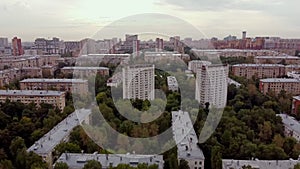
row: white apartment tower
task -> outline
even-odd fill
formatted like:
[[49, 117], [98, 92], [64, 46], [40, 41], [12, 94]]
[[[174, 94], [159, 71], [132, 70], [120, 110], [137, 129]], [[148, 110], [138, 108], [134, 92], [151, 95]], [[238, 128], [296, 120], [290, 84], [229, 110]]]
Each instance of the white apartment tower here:
[[205, 65], [205, 64], [200, 67], [198, 67], [196, 74], [196, 92], [195, 97], [198, 102], [202, 105], [204, 105], [208, 102], [211, 108], [211, 106], [218, 108], [223, 108], [226, 106], [227, 92], [227, 81], [229, 69], [230, 68], [226, 65], [219, 64], [215, 65]]
[[208, 61], [198, 60], [192, 60], [194, 61], [190, 61], [188, 64], [188, 69], [192, 71], [193, 73], [197, 73], [197, 69], [201, 67], [203, 65], [211, 65], [212, 63]]
[[148, 64], [144, 65], [138, 64], [140, 65], [133, 65], [127, 66], [122, 69], [123, 89], [123, 99], [129, 99], [154, 100], [155, 96], [155, 91], [154, 93], [155, 87], [155, 72], [154, 74], [155, 67], [154, 65], [150, 65]]

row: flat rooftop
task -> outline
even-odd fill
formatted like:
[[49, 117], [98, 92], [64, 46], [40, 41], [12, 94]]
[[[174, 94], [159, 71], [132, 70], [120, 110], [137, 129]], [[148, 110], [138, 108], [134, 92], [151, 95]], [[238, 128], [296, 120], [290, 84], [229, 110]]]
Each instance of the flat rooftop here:
[[29, 79], [25, 79], [21, 81], [20, 82], [20, 83], [24, 83], [28, 82], [33, 83], [33, 82], [38, 83], [59, 83], [57, 82], [62, 83], [83, 83], [87, 82], [87, 80], [79, 79], [53, 79], [37, 78], [31, 78]]
[[275, 51], [269, 50], [259, 50], [243, 49], [193, 49], [193, 50], [201, 52], [272, 52], [276, 53]]
[[96, 154], [98, 153], [90, 154], [70, 153], [63, 153], [57, 161], [58, 162], [63, 162], [67, 163], [70, 168], [73, 169], [82, 169], [87, 161], [91, 160], [95, 160], [100, 162], [102, 166], [102, 168], [109, 168], [111, 164], [114, 168], [115, 167], [119, 164], [128, 164], [132, 166], [136, 166], [139, 164], [145, 163], [149, 165], [156, 164], [157, 164], [159, 169], [163, 169], [164, 162], [163, 160], [163, 156], [161, 155], [148, 155], [128, 154]]
[[287, 68], [300, 68], [300, 65], [286, 65]]
[[228, 82], [228, 84], [233, 84], [238, 87], [242, 86], [241, 85], [241, 84], [230, 78], [227, 78]]
[[256, 59], [300, 59], [300, 58], [296, 56], [291, 56], [288, 55], [284, 56], [258, 56], [254, 58]]
[[146, 52], [145, 53], [145, 57], [149, 57], [162, 56], [181, 56], [182, 54], [175, 52], [152, 52], [148, 51]]
[[103, 56], [117, 57], [128, 57], [131, 55], [129, 54], [90, 54], [86, 55], [81, 55], [85, 57], [86, 56], [100, 56], [105, 57]]
[[233, 67], [286, 67], [284, 65], [280, 64], [237, 64], [235, 65], [231, 66]]
[[191, 120], [188, 112], [178, 111], [172, 111], [172, 123], [173, 133], [174, 139], [177, 145], [178, 153], [178, 159], [197, 159], [204, 160], [205, 158], [203, 153], [201, 149], [197, 146], [198, 140], [197, 136], [193, 127], [193, 124]]
[[109, 68], [105, 67], [63, 67], [62, 70], [109, 70]]
[[53, 128], [41, 138], [34, 143], [31, 147], [27, 149], [27, 153], [28, 152], [32, 151], [41, 156], [45, 156], [52, 152], [56, 145], [60, 144], [65, 139], [67, 138], [72, 130], [81, 123], [82, 123], [86, 116], [87, 117], [91, 112], [91, 110], [85, 109], [80, 109], [82, 110], [77, 110], [68, 116]]
[[168, 85], [177, 85], [178, 87], [178, 83], [177, 80], [175, 76], [168, 76], [167, 79]]
[[42, 68], [38, 67], [22, 67], [22, 70], [40, 70]]
[[299, 79], [285, 78], [269, 78], [265, 79], [261, 79], [260, 82], [267, 83], [300, 83], [300, 80]]
[[300, 136], [300, 125], [299, 121], [298, 121], [293, 117], [286, 114], [278, 114], [277, 116], [281, 117], [282, 119], [282, 123], [283, 121], [284, 126], [288, 128], [296, 133], [298, 133]]
[[295, 165], [299, 163], [300, 163], [300, 161], [296, 160], [237, 160], [226, 159], [222, 160], [222, 168], [225, 169], [243, 169], [243, 166], [248, 166], [249, 164], [252, 168], [257, 169], [287, 169], [294, 168]]
[[293, 99], [300, 101], [300, 96], [294, 96]]
[[48, 90], [50, 91], [36, 90], [0, 90], [0, 95], [3, 96], [60, 96], [65, 93], [63, 92], [58, 91], [54, 91]]
[[124, 67], [127, 68], [134, 69], [143, 68], [151, 68], [151, 69], [155, 67], [155, 65], [151, 64], [136, 64], [134, 65], [129, 65]]

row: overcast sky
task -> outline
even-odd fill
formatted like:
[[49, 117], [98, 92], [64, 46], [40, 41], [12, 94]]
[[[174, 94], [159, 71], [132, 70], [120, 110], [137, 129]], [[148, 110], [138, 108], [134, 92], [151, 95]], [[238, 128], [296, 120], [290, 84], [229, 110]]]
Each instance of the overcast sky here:
[[278, 36], [290, 38], [300, 38], [300, 13], [299, 9], [300, 4], [300, 0], [0, 0], [0, 37], [7, 37], [10, 39], [14, 36], [18, 36], [24, 41], [33, 41], [37, 37], [59, 37], [65, 40], [79, 40], [88, 37], [92, 37], [100, 30], [104, 27], [122, 18], [137, 14], [148, 13], [160, 13], [169, 15], [183, 19], [193, 25], [201, 31], [208, 37], [217, 37], [222, 38], [230, 34], [240, 37], [243, 30], [247, 30], [249, 36]]

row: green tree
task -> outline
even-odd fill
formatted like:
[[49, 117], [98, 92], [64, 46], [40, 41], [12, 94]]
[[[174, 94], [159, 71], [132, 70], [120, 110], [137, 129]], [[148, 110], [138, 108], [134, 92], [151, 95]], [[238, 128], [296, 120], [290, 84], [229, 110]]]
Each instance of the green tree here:
[[60, 143], [62, 144], [58, 144], [55, 148], [55, 151], [57, 155], [59, 155], [66, 152], [73, 153], [77, 153], [81, 152], [81, 149], [79, 145], [72, 143]]
[[294, 167], [294, 169], [300, 169], [300, 164], [296, 164]]
[[115, 166], [114, 169], [133, 169], [133, 167], [132, 167], [128, 164], [118, 164], [116, 168]]
[[287, 137], [284, 142], [283, 145], [284, 152], [289, 155], [291, 155], [293, 151], [293, 149], [297, 142], [294, 138], [290, 137]]
[[187, 161], [183, 159], [181, 159], [179, 163], [179, 167], [177, 168], [182, 169], [190, 169], [190, 168]]
[[66, 163], [62, 162], [58, 162], [57, 164], [56, 162], [54, 169], [69, 169], [69, 167]]
[[264, 143], [268, 143], [272, 137], [272, 130], [271, 123], [268, 121], [267, 121], [263, 123], [263, 125], [260, 130], [259, 136], [261, 141], [266, 142]]
[[211, 165], [212, 169], [221, 169], [222, 167], [222, 161], [221, 148], [218, 146], [213, 146], [211, 153]]
[[25, 148], [26, 148], [26, 146], [23, 138], [19, 137], [17, 137], [13, 139], [9, 148], [10, 148], [10, 152], [12, 156], [16, 156], [19, 150], [21, 150]]
[[241, 168], [244, 169], [254, 169], [249, 165], [245, 166], [245, 165]]
[[100, 162], [95, 160], [91, 160], [89, 161], [84, 165], [83, 169], [102, 169], [102, 166]]
[[273, 143], [277, 146], [282, 148], [285, 141], [285, 140], [280, 134], [276, 134], [273, 139]]
[[11, 161], [9, 160], [1, 160], [0, 163], [0, 169], [14, 169], [14, 168]]

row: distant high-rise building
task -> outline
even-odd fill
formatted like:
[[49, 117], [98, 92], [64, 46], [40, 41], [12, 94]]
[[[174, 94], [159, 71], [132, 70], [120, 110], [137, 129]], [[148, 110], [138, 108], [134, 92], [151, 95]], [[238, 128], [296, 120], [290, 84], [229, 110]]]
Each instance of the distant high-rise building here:
[[235, 36], [230, 35], [224, 38], [225, 41], [230, 41], [237, 40], [237, 37]]
[[138, 40], [134, 40], [133, 43], [133, 53], [135, 56], [139, 56], [140, 46], [140, 41]]
[[0, 47], [8, 47], [8, 38], [0, 38]]
[[197, 69], [196, 80], [196, 92], [195, 96], [199, 103], [204, 106], [207, 102], [211, 106], [218, 108], [223, 108], [226, 106], [227, 92], [227, 81], [229, 69], [230, 68], [226, 65], [219, 64], [217, 65], [203, 65]]
[[0, 38], [0, 55], [11, 55], [11, 48], [8, 43], [8, 38]]
[[242, 33], [242, 39], [246, 39], [247, 35], [247, 33], [248, 32], [244, 31]]
[[34, 49], [38, 50], [38, 53], [41, 54], [59, 54], [64, 53], [64, 43], [58, 38], [54, 37], [50, 40], [43, 38], [37, 38], [34, 43]]
[[125, 40], [121, 48], [121, 50], [122, 50], [126, 53], [133, 53], [133, 49], [134, 51], [133, 46], [135, 41], [138, 41], [138, 35], [130, 35], [126, 34], [125, 36]]
[[155, 91], [155, 84], [154, 73], [155, 67], [154, 65], [150, 65], [146, 64], [148, 65], [133, 65], [127, 66], [122, 69], [123, 89], [123, 98], [125, 99], [129, 99], [154, 100], [155, 96], [154, 89]]
[[164, 47], [163, 39], [159, 38], [156, 38], [156, 45], [155, 43], [156, 52], [160, 52], [163, 51]]
[[184, 51], [184, 46], [183, 48], [184, 44], [180, 41], [180, 36], [175, 36], [170, 38], [170, 42], [172, 45], [174, 49], [174, 51], [176, 51], [180, 53], [183, 53]]
[[21, 39], [20, 39], [16, 37], [15, 36], [12, 40], [12, 44], [13, 54], [15, 56], [19, 56], [24, 54], [24, 49], [23, 51], [22, 44]]

